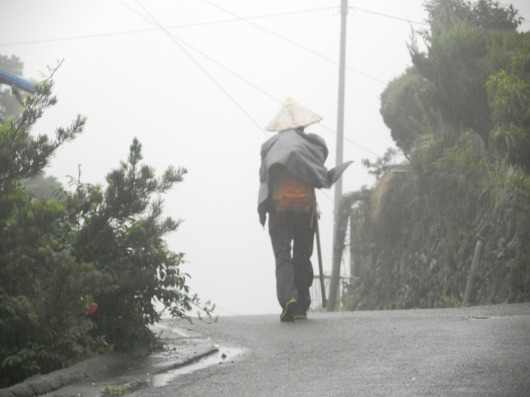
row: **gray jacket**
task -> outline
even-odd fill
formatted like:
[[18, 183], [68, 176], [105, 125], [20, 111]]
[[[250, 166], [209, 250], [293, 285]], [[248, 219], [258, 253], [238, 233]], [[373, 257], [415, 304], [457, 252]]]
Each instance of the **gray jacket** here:
[[263, 226], [266, 219], [266, 213], [270, 210], [269, 187], [271, 167], [281, 166], [294, 176], [315, 188], [330, 188], [352, 162], [351, 160], [329, 170], [323, 165], [328, 155], [328, 150], [324, 140], [316, 134], [306, 133], [300, 129], [296, 130], [292, 129], [278, 133], [262, 144], [261, 149], [260, 183], [258, 199], [258, 210], [260, 222]]

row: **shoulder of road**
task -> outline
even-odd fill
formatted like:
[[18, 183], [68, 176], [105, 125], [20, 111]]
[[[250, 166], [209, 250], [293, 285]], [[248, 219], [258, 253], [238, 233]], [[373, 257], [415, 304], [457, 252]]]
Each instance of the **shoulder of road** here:
[[146, 351], [138, 351], [134, 353], [115, 352], [90, 358], [69, 367], [30, 379], [18, 384], [0, 390], [0, 397], [68, 396], [77, 395], [87, 396], [91, 394], [100, 395], [104, 388], [108, 379], [112, 379], [114, 385], [118, 380], [119, 386], [111, 386], [118, 388], [134, 388], [139, 383], [147, 383], [151, 377], [159, 373], [165, 372], [188, 365], [217, 352], [218, 348], [208, 339], [188, 329], [161, 323], [152, 327], [153, 332], [160, 338], [164, 346], [162, 350], [150, 354]]

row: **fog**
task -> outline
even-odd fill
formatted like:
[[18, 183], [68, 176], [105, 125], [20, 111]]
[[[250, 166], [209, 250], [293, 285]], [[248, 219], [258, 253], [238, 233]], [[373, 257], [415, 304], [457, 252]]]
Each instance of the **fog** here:
[[[268, 232], [258, 223], [257, 206], [259, 151], [261, 143], [273, 134], [263, 130], [288, 96], [323, 116], [322, 122], [306, 129], [324, 137], [330, 150], [327, 167], [335, 166], [340, 22], [340, 0], [270, 0], [261, 2], [237, 0], [170, 1], [88, 0], [0, 0], [2, 15], [0, 31], [0, 54], [18, 56], [24, 64], [24, 78], [39, 80], [48, 67], [63, 63], [53, 78], [59, 103], [42, 118], [34, 128], [34, 134], [53, 133], [56, 127], [68, 125], [78, 113], [89, 118], [83, 135], [59, 149], [45, 172], [66, 185], [68, 175], [76, 176], [80, 165], [82, 182], [104, 185], [106, 174], [126, 159], [134, 136], [142, 143], [145, 162], [161, 173], [170, 165], [187, 168], [186, 179], [165, 196], [165, 214], [184, 222], [167, 240], [171, 250], [186, 253], [185, 270], [191, 275], [191, 290], [216, 303], [219, 315], [280, 313], [275, 293], [274, 262]], [[344, 193], [375, 183], [360, 161], [380, 157], [394, 144], [379, 112], [379, 98], [387, 83], [400, 76], [411, 63], [407, 47], [413, 30], [426, 28], [422, 0], [349, 0], [347, 29], [344, 160], [355, 160], [342, 177]], [[333, 189], [316, 193], [322, 214], [320, 227], [325, 272], [331, 272]], [[530, 18], [530, 6], [526, 0], [512, 2], [522, 15]], [[312, 262], [317, 270], [316, 251]]]

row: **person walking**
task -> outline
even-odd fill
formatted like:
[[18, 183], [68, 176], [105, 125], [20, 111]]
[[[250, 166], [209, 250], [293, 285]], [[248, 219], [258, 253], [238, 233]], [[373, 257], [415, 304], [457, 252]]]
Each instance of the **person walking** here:
[[258, 211], [260, 222], [264, 227], [268, 215], [268, 225], [275, 261], [276, 289], [278, 301], [282, 309], [279, 321], [286, 322], [307, 318], [307, 312], [311, 303], [310, 290], [314, 275], [311, 260], [318, 213], [315, 189], [330, 188], [352, 162], [346, 162], [328, 171], [324, 164], [329, 152], [325, 142], [319, 135], [304, 132], [306, 127], [322, 120], [321, 116], [288, 98], [278, 113], [265, 128], [269, 131], [279, 132], [261, 145], [261, 163], [259, 172], [260, 182], [258, 198]]

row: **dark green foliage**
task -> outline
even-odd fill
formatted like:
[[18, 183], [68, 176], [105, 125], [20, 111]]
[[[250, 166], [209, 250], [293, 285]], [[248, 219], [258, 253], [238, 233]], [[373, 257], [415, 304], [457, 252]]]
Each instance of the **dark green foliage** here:
[[381, 112], [384, 120], [391, 129], [392, 136], [398, 145], [407, 155], [413, 147], [418, 137], [428, 133], [436, 132], [449, 126], [456, 131], [471, 130], [480, 135], [487, 145], [489, 141], [489, 134], [493, 125], [485, 83], [490, 75], [506, 64], [515, 49], [520, 47], [519, 35], [515, 30], [521, 21], [514, 9], [501, 7], [498, 2], [482, 0], [475, 4], [458, 0], [439, 1], [432, 0], [425, 3], [429, 15], [430, 31], [421, 32], [427, 46], [427, 52], [421, 52], [414, 40], [409, 47], [414, 67], [407, 70], [405, 74], [388, 85], [382, 96]]
[[430, 105], [433, 101], [433, 91], [432, 84], [425, 79], [414, 69], [409, 69], [403, 76], [391, 82], [381, 96], [381, 112], [384, 121], [390, 128], [392, 137], [398, 147], [407, 155], [408, 155], [417, 141], [422, 136], [433, 132], [438, 115], [432, 111]]
[[398, 168], [388, 166], [388, 155], [375, 164], [364, 162], [379, 177], [371, 198], [352, 210], [352, 254], [357, 265], [356, 284], [347, 300], [348, 308], [401, 308], [458, 306], [462, 303], [477, 240], [484, 241], [484, 249], [473, 288], [470, 292], [472, 302], [482, 304], [530, 301], [530, 271], [528, 242], [530, 237], [530, 71], [528, 34], [515, 31], [520, 22], [516, 11], [493, 1], [480, 1], [474, 4], [458, 0], [433, 0], [426, 3], [431, 31], [423, 32], [428, 51], [422, 54], [414, 43], [410, 47], [414, 67], [407, 70], [404, 75], [389, 84], [382, 96], [381, 113], [396, 143], [404, 152], [408, 162]]
[[506, 68], [489, 77], [486, 85], [488, 90], [494, 124], [494, 128], [490, 135], [491, 140], [494, 146], [507, 160], [511, 164], [530, 174], [530, 34], [528, 33], [520, 36], [520, 45], [517, 54], [511, 57]]
[[99, 284], [94, 292], [100, 308], [94, 318], [100, 331], [106, 335], [121, 349], [145, 343], [145, 325], [158, 321], [160, 316], [153, 306], [153, 299], [160, 301], [176, 315], [182, 317], [196, 301], [189, 297], [186, 282], [187, 275], [180, 272], [179, 267], [183, 260], [183, 254], [172, 253], [167, 247], [163, 239], [166, 234], [176, 230], [180, 223], [170, 218], [162, 218], [162, 201], [151, 196], [165, 193], [173, 184], [182, 181], [185, 170], [170, 168], [158, 179], [151, 168], [141, 164], [141, 144], [135, 139], [131, 146], [128, 161], [107, 175], [107, 187], [104, 192], [97, 186], [77, 184], [75, 194], [69, 198], [68, 204], [78, 209], [74, 221], [78, 231], [73, 242], [75, 256], [78, 261], [91, 263], [109, 279]]
[[55, 177], [51, 176], [38, 175], [35, 177], [26, 179], [21, 181], [23, 188], [33, 197], [38, 200], [47, 199], [51, 199], [64, 200], [65, 196], [64, 188], [61, 184]]
[[41, 117], [46, 109], [56, 104], [57, 100], [52, 94], [53, 82], [50, 77], [49, 79], [37, 84], [37, 93], [33, 95], [25, 95], [22, 99], [22, 117], [15, 119], [13, 115], [0, 125], [0, 182], [3, 186], [12, 184], [23, 178], [30, 178], [38, 175], [47, 164], [53, 152], [61, 145], [75, 138], [82, 130], [86, 119], [80, 115], [66, 128], [57, 128], [55, 132], [55, 139], [50, 139], [47, 134], [31, 137], [30, 131], [35, 122]]
[[[521, 24], [522, 19], [512, 5], [504, 6], [499, 1], [489, 0], [479, 0], [475, 2], [459, 0], [429, 0], [425, 2], [425, 8], [428, 13], [428, 20], [431, 30], [432, 36], [439, 34], [445, 29], [456, 21], [462, 21], [473, 27], [491, 31], [506, 30], [514, 30]], [[427, 39], [430, 36], [426, 34]]]
[[90, 335], [96, 324], [85, 315], [86, 305], [80, 298], [90, 294], [90, 279], [101, 278], [90, 264], [77, 263], [71, 253], [71, 247], [66, 240], [66, 228], [62, 221], [67, 212], [65, 206], [53, 200], [34, 201], [19, 189], [10, 217], [2, 219], [2, 229], [0, 239], [0, 272], [2, 283], [0, 290], [0, 309], [2, 321], [0, 325], [0, 337], [4, 342], [0, 351], [2, 387], [36, 373], [43, 373], [73, 363], [81, 358], [98, 353], [103, 347]]
[[[10, 116], [18, 116], [20, 112], [20, 104], [15, 95], [13, 95], [11, 87], [4, 85], [0, 85], [0, 123], [4, 122]], [[19, 76], [22, 74], [23, 64], [16, 56], [7, 57], [0, 54], [0, 69]]]
[[471, 135], [464, 135], [447, 147], [455, 136], [451, 134], [437, 137], [423, 143], [422, 149], [415, 152], [408, 167], [384, 174], [373, 191], [371, 200], [366, 202], [354, 213], [357, 239], [354, 248], [360, 250], [357, 260], [360, 283], [363, 293], [356, 292], [356, 300], [349, 303], [352, 307], [386, 309], [423, 307], [441, 307], [461, 300], [467, 273], [467, 258], [472, 254], [475, 235], [472, 230], [466, 230], [465, 225], [473, 225], [480, 216], [480, 206], [476, 204], [480, 200], [483, 168], [482, 149], [477, 143], [480, 139]]
[[47, 135], [33, 136], [30, 128], [56, 100], [52, 95], [53, 82], [50, 78], [38, 84], [37, 94], [20, 96], [22, 110], [18, 116], [8, 116], [0, 126], [0, 341], [0, 387], [8, 386], [31, 376], [64, 367], [90, 356], [118, 349], [129, 350], [141, 347], [153, 348], [157, 342], [147, 326], [161, 319], [154, 305], [157, 301], [174, 316], [184, 317], [194, 308], [208, 316], [213, 309], [208, 302], [203, 306], [198, 297], [189, 293], [188, 276], [180, 270], [184, 255], [170, 251], [164, 239], [167, 234], [176, 230], [180, 223], [162, 214], [162, 195], [182, 180], [185, 170], [170, 167], [158, 178], [152, 168], [142, 163], [141, 143], [136, 139], [132, 141], [127, 161], [107, 175], [106, 187], [85, 184], [78, 180], [72, 181], [73, 191], [66, 191], [52, 178], [42, 178], [42, 170], [56, 149], [82, 132], [85, 119], [79, 115], [68, 128], [57, 128], [54, 140]]

